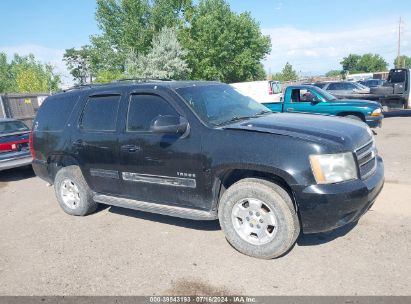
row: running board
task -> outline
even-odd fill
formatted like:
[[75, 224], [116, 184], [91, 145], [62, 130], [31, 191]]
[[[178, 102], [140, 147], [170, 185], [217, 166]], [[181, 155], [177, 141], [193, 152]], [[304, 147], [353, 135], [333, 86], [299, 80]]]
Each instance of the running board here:
[[116, 197], [105, 195], [100, 194], [96, 194], [93, 198], [94, 201], [100, 203], [110, 205], [142, 211], [147, 212], [154, 213], [176, 217], [195, 220], [216, 220], [218, 217], [216, 211], [205, 211], [173, 206], [165, 205], [154, 203], [145, 202], [129, 199]]

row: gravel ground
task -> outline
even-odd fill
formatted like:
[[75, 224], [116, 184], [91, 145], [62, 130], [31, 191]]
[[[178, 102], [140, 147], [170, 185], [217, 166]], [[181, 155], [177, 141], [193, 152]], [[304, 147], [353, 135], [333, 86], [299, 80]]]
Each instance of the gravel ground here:
[[245, 256], [237, 252], [226, 242], [218, 222], [196, 222], [113, 207], [107, 207], [92, 215], [85, 217], [72, 217], [65, 214], [58, 206], [51, 187], [47, 187], [43, 181], [35, 177], [30, 169], [22, 169], [0, 172], [0, 202], [2, 209], [0, 225], [0, 295], [172, 295], [192, 294], [305, 295], [411, 295], [411, 204], [408, 196], [411, 185], [411, 118], [407, 117], [385, 118], [383, 128], [376, 130], [379, 151], [385, 160], [386, 176], [385, 187], [372, 209], [356, 225], [328, 234], [320, 234], [300, 237], [294, 249], [288, 255], [276, 260], [259, 260]]

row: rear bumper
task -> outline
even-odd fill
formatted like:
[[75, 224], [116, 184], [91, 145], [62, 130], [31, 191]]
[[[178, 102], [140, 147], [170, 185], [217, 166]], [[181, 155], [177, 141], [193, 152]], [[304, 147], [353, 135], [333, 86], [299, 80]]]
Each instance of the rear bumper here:
[[356, 221], [369, 210], [383, 187], [384, 181], [384, 171], [382, 159], [378, 156], [377, 170], [372, 176], [365, 180], [357, 180], [337, 184], [323, 185], [312, 185], [307, 187], [299, 186], [293, 188], [298, 206], [304, 234], [315, 233], [331, 231], [335, 229]]
[[371, 128], [375, 128], [383, 126], [382, 125], [382, 121], [384, 117], [385, 116], [382, 115], [378, 116], [368, 116], [366, 117], [366, 121], [367, 125]]
[[29, 165], [32, 163], [32, 157], [30, 153], [31, 152], [24, 152], [18, 151], [20, 152], [14, 152], [1, 155], [0, 156], [0, 171]]

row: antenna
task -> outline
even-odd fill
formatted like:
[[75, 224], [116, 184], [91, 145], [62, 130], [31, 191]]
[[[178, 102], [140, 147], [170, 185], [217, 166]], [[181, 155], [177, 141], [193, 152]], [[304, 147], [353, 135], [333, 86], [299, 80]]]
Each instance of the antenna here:
[[398, 44], [397, 55], [396, 68], [400, 68], [402, 67], [401, 60], [401, 27], [403, 23], [401, 16], [399, 20], [398, 31]]

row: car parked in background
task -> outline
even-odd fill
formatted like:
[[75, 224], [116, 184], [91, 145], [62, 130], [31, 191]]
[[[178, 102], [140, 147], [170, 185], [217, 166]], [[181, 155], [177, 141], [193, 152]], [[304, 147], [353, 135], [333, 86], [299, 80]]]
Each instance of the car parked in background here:
[[4, 118], [0, 118], [0, 171], [4, 170], [23, 166], [30, 165], [32, 161], [32, 159], [29, 148], [29, 140], [30, 130], [23, 122], [13, 119]]
[[329, 82], [315, 83], [314, 85], [332, 94], [341, 95], [362, 94], [366, 94], [370, 93], [370, 88], [364, 86], [358, 83], [354, 82], [343, 81], [340, 81], [336, 82]]
[[381, 79], [366, 79], [368, 80], [364, 80], [358, 81], [358, 83], [367, 87], [370, 88], [380, 87], [383, 86], [386, 81]]

